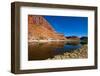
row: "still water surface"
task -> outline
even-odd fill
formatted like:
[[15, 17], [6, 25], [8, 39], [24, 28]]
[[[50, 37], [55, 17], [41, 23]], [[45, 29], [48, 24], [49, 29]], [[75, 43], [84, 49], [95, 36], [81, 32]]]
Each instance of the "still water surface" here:
[[75, 50], [76, 49], [80, 48], [82, 45], [78, 42], [48, 42], [42, 43], [38, 42], [34, 42], [32, 43], [28, 43], [28, 60], [44, 60], [50, 58], [52, 58], [56, 55], [60, 55], [66, 52], [71, 52]]

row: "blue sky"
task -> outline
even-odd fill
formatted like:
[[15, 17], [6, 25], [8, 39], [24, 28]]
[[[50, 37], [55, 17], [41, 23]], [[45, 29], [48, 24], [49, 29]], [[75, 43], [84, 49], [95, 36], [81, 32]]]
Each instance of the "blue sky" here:
[[71, 16], [73, 17], [69, 16], [44, 16], [44, 17], [51, 25], [55, 30], [56, 32], [64, 34], [66, 36], [87, 36], [88, 34], [88, 18], [86, 17], [75, 17]]

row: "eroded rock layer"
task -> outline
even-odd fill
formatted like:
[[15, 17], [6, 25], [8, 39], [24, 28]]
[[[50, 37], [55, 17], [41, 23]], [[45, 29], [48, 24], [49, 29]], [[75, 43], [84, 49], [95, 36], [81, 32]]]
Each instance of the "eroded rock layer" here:
[[56, 32], [46, 19], [42, 16], [34, 15], [36, 16], [32, 15], [28, 15], [28, 41], [39, 40], [66, 40], [66, 39], [63, 34], [60, 34]]

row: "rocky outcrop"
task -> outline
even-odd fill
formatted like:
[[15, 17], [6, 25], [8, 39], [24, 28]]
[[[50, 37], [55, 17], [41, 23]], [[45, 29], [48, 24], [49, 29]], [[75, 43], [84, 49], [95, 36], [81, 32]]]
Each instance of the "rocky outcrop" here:
[[66, 39], [63, 34], [60, 34], [56, 32], [53, 28], [43, 16], [38, 16], [34, 15], [36, 16], [32, 15], [28, 15], [28, 41], [39, 40], [66, 40]]

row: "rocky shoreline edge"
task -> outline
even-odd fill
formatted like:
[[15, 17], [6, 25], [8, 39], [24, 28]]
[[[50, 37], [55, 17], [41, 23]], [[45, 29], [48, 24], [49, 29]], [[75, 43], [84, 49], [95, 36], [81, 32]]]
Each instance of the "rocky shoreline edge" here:
[[72, 52], [66, 52], [62, 55], [57, 55], [53, 57], [55, 58], [49, 58], [46, 60], [53, 60], [62, 59], [60, 60], [65, 59], [73, 59], [84, 58], [88, 58], [88, 46], [87, 45], [83, 45], [81, 48], [77, 49]]

